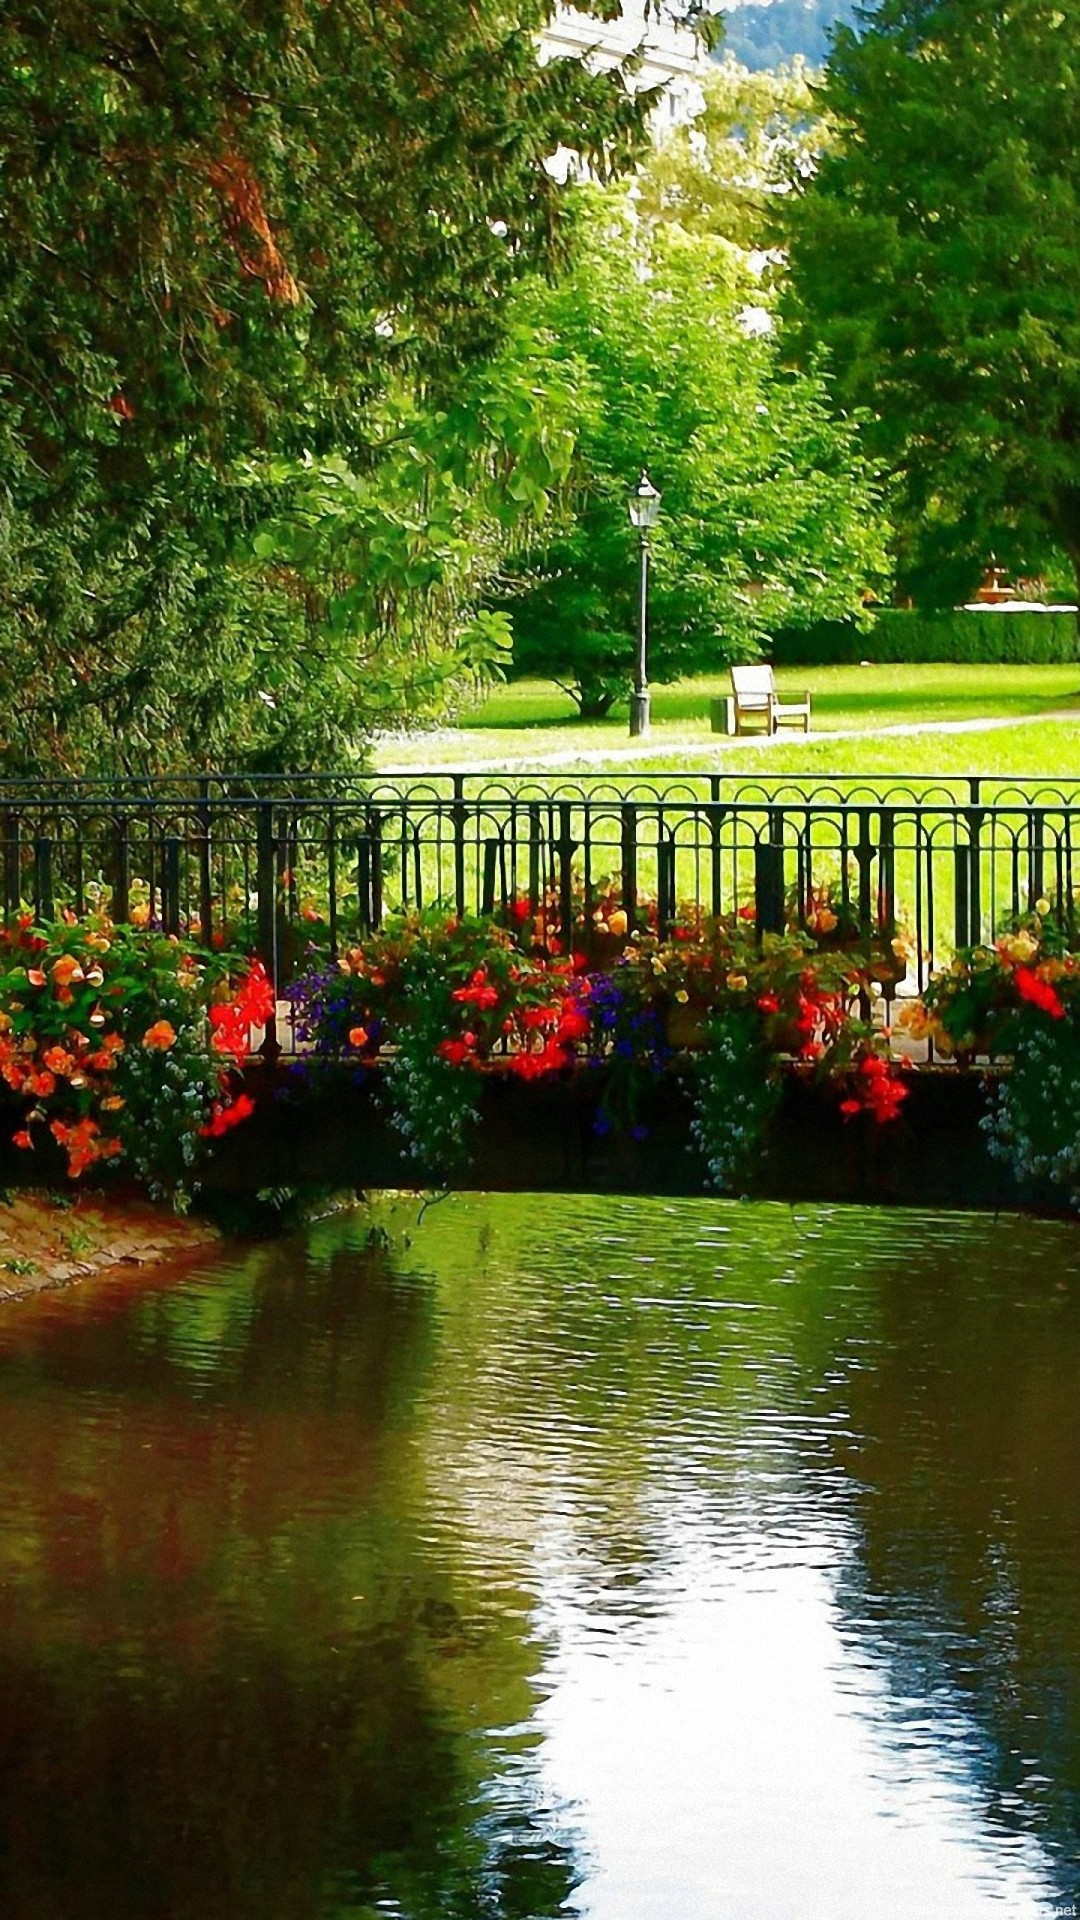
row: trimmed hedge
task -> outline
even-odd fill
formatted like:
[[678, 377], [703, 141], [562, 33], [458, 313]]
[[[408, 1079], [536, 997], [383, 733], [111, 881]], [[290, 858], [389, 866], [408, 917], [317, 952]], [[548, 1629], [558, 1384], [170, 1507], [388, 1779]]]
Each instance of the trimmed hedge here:
[[1077, 616], [1070, 612], [1040, 611], [957, 610], [938, 613], [884, 609], [877, 614], [873, 627], [864, 631], [847, 622], [823, 622], [804, 630], [784, 629], [773, 638], [772, 657], [774, 664], [788, 666], [875, 663], [1060, 664], [1080, 659]]

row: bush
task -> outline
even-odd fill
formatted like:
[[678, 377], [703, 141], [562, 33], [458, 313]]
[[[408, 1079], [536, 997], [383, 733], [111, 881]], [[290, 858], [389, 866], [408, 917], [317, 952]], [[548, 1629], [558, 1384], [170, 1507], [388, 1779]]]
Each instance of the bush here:
[[1054, 664], [1074, 662], [1080, 657], [1077, 617], [1069, 612], [966, 610], [936, 613], [882, 609], [868, 631], [846, 622], [823, 622], [802, 630], [788, 629], [775, 634], [771, 655], [776, 666], [855, 664], [864, 659], [875, 663]]
[[97, 1165], [124, 1166], [153, 1194], [183, 1208], [195, 1189], [208, 1144], [250, 1115], [254, 1102], [233, 1085], [233, 1071], [247, 1060], [252, 1029], [272, 1015], [273, 993], [260, 965], [209, 954], [153, 931], [117, 926], [102, 917], [79, 924], [73, 918], [37, 928], [28, 913], [0, 926], [0, 1080], [16, 1110], [11, 1143], [28, 1154], [56, 1143], [73, 1179]]

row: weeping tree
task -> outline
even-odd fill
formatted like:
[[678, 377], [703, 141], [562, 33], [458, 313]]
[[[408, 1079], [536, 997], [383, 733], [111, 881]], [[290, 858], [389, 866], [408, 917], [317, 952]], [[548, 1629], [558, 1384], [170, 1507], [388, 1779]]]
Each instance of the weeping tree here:
[[[529, 425], [493, 429], [485, 396], [469, 411], [469, 383], [499, 349], [507, 296], [523, 274], [557, 268], [571, 240], [570, 198], [547, 164], [558, 147], [571, 147], [603, 178], [639, 153], [649, 99], [572, 61], [538, 62], [535, 43], [549, 0], [412, 0], [408, 6], [298, 0], [253, 9], [236, 0], [13, 0], [0, 17], [0, 671], [6, 684], [0, 758], [6, 766], [152, 766], [228, 755], [260, 764], [338, 754], [374, 723], [398, 715], [439, 679], [439, 649], [469, 655], [475, 559], [424, 535], [445, 506], [434, 448], [441, 422], [464, 406], [469, 467], [454, 483], [488, 490], [463, 521], [483, 551], [503, 509], [492, 493], [536, 444]], [[349, 475], [366, 500], [355, 539], [312, 561], [310, 475]], [[281, 521], [299, 501], [299, 537], [288, 552]], [[399, 573], [371, 521], [380, 499]], [[376, 589], [363, 601], [363, 568], [375, 557]]]

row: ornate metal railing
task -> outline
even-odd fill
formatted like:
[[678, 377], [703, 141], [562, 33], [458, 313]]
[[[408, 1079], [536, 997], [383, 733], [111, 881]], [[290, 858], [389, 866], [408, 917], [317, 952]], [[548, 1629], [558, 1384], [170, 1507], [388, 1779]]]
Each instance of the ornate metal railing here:
[[7, 913], [26, 907], [47, 918], [66, 905], [80, 913], [100, 903], [118, 920], [141, 919], [208, 940], [228, 929], [257, 950], [280, 983], [296, 960], [312, 921], [322, 921], [331, 948], [378, 924], [394, 909], [440, 905], [457, 912], [546, 907], [553, 928], [568, 938], [574, 921], [599, 898], [617, 896], [632, 928], [648, 903], [662, 931], [686, 916], [751, 912], [764, 932], [815, 914], [824, 894], [869, 951], [903, 934], [914, 987], [956, 947], [986, 939], [1044, 898], [1071, 923], [1080, 891], [1080, 780], [738, 776], [677, 774], [491, 775], [388, 774], [260, 780], [215, 775], [196, 779], [107, 783], [0, 781], [0, 886]]

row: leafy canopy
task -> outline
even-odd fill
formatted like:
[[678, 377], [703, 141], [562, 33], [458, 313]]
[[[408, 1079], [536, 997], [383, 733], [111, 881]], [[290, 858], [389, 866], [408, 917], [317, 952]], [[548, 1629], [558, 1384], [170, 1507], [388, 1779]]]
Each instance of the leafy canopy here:
[[825, 341], [844, 403], [874, 411], [873, 441], [902, 479], [901, 578], [925, 599], [949, 604], [971, 588], [991, 552], [1021, 573], [1038, 573], [1062, 550], [1080, 576], [1080, 11], [1048, 0], [881, 0], [858, 35], [841, 29], [821, 96], [839, 136], [793, 207], [791, 230], [792, 300], [808, 352]]
[[[578, 150], [601, 178], [639, 151], [647, 99], [633, 99], [619, 74], [594, 75], [577, 62], [538, 63], [535, 38], [549, 0], [282, 1], [255, 9], [234, 0], [13, 0], [0, 19], [0, 670], [12, 695], [0, 733], [6, 765], [156, 765], [229, 756], [263, 765], [330, 755], [413, 702], [440, 648], [460, 649], [475, 557], [424, 565], [417, 557], [442, 509], [431, 425], [461, 399], [463, 378], [497, 352], [507, 294], [524, 272], [552, 270], [566, 254], [568, 197], [545, 163], [560, 145]], [[372, 592], [351, 621], [345, 611], [362, 575], [296, 564], [256, 532], [281, 520], [303, 471], [345, 475], [382, 504], [389, 546]], [[499, 516], [491, 485], [509, 481], [523, 453], [512, 433], [480, 449], [475, 431], [466, 451], [486, 496], [471, 521]], [[377, 642], [383, 670], [367, 671]]]

